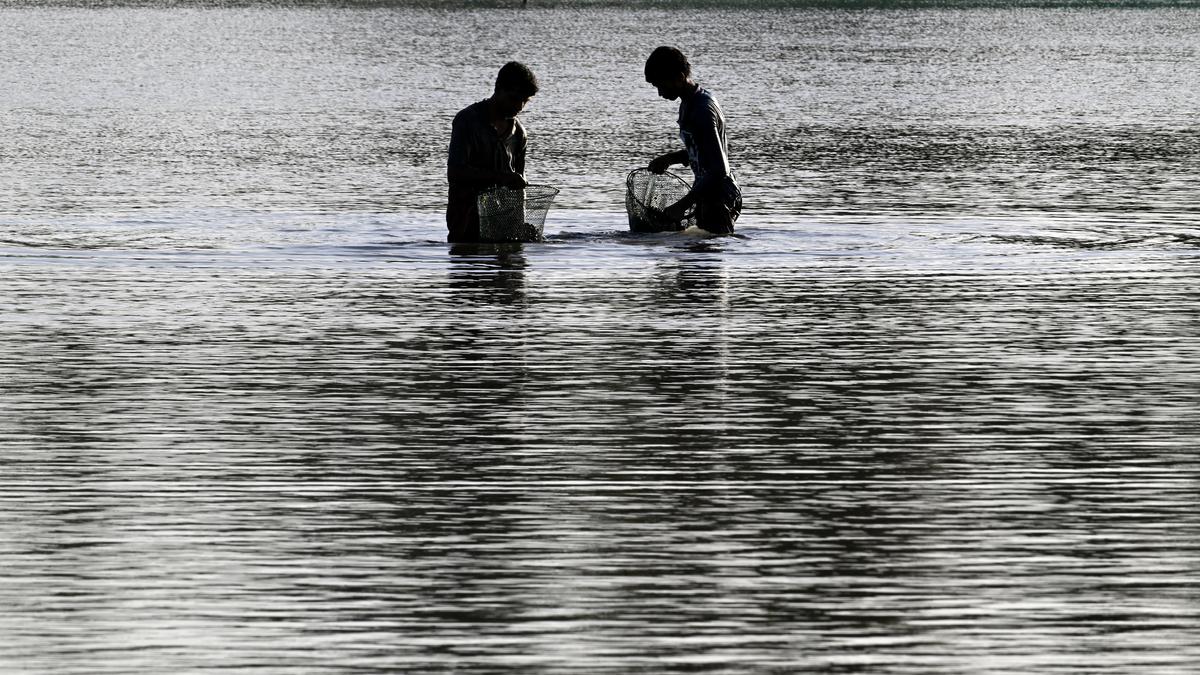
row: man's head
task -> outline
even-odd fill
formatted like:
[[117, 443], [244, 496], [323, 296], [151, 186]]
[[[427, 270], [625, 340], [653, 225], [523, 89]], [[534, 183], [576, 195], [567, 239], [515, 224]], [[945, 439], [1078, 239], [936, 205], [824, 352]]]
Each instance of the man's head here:
[[686, 56], [679, 50], [673, 47], [661, 46], [654, 50], [648, 58], [645, 65], [645, 77], [647, 82], [656, 87], [660, 96], [669, 100], [675, 100], [690, 90], [693, 84], [690, 78], [691, 74], [691, 68]]
[[530, 98], [536, 94], [539, 88], [536, 77], [530, 69], [521, 63], [513, 61], [505, 64], [497, 75], [493, 100], [502, 116], [510, 118], [514, 117], [522, 111]]

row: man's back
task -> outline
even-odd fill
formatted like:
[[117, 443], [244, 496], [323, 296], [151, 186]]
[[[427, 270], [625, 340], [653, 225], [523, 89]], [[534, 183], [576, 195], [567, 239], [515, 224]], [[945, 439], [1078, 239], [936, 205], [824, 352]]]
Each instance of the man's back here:
[[679, 113], [680, 136], [688, 153], [697, 188], [704, 191], [721, 190], [726, 178], [733, 182], [733, 176], [729, 161], [724, 115], [716, 99], [708, 89], [698, 87], [692, 95], [681, 99]]

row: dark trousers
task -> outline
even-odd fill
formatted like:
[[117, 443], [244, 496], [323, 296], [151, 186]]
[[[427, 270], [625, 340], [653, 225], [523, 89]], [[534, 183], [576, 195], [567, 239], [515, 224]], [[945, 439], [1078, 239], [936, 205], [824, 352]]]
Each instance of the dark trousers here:
[[725, 198], [717, 198], [701, 199], [697, 202], [696, 211], [696, 223], [698, 227], [714, 234], [731, 234], [734, 230], [734, 224], [738, 218], [742, 209], [742, 200], [739, 193]]
[[478, 209], [476, 197], [477, 191], [467, 188], [459, 188], [453, 185], [450, 190], [446, 214], [448, 234], [447, 240], [451, 243], [478, 242], [480, 238]]

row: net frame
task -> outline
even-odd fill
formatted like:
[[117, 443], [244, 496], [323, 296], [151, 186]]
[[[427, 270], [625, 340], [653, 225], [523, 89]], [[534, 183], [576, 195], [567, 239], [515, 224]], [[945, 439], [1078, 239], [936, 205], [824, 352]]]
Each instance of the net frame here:
[[657, 174], [646, 168], [638, 168], [629, 172], [626, 181], [626, 205], [629, 227], [632, 232], [666, 232], [679, 231], [696, 224], [694, 205], [687, 210], [680, 220], [665, 219], [662, 214], [663, 209], [675, 204], [691, 191], [691, 185], [681, 177], [669, 171]]
[[520, 189], [497, 187], [480, 193], [477, 198], [481, 240], [489, 242], [539, 242], [544, 240], [544, 221], [559, 191], [556, 187], [542, 185], [529, 185]]

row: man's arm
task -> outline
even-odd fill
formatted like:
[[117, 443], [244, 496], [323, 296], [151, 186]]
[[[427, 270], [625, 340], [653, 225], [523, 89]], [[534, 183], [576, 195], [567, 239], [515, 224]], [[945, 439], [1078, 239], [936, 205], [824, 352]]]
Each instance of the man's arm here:
[[687, 216], [689, 211], [695, 206], [697, 200], [697, 196], [694, 189], [677, 202], [662, 209], [662, 217], [669, 222], [677, 222], [682, 220]]
[[514, 171], [519, 175], [523, 177], [525, 173], [526, 151], [528, 140], [523, 127], [518, 122], [514, 121], [516, 127], [514, 132], [518, 134], [513, 153], [512, 164]]
[[658, 174], [664, 173], [670, 166], [677, 164], [688, 165], [689, 159], [688, 152], [684, 149], [664, 154], [656, 158], [649, 163], [648, 168], [651, 172]]

